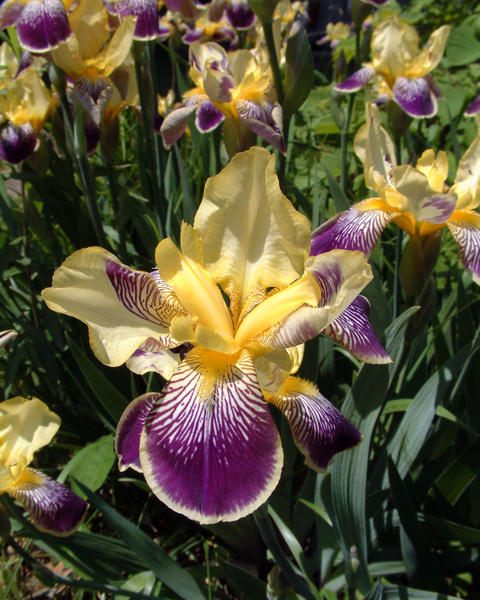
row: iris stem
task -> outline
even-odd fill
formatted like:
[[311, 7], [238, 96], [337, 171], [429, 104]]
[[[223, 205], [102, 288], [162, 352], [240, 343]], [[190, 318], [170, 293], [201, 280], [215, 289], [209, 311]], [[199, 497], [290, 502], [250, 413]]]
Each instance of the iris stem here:
[[265, 515], [262, 514], [261, 509], [257, 509], [253, 514], [254, 519], [263, 540], [267, 547], [270, 551], [276, 563], [289, 583], [307, 600], [316, 600], [313, 594], [308, 586], [296, 573], [292, 564], [283, 551], [277, 538], [275, 531], [268, 515], [265, 510]]
[[[397, 232], [395, 258], [395, 264], [393, 304], [393, 320], [397, 319], [400, 313], [401, 299], [400, 265], [402, 257], [403, 235], [403, 230], [398, 227]], [[401, 165], [401, 154], [402, 150], [401, 137], [397, 138], [394, 138], [395, 150], [397, 165]]]
[[117, 181], [113, 162], [103, 154], [104, 162], [106, 170], [108, 185], [115, 223], [116, 228], [119, 236], [119, 242], [118, 249], [121, 258], [127, 258], [125, 234], [123, 228], [118, 226], [119, 207], [119, 203], [117, 189]]
[[340, 184], [344, 193], [346, 193], [347, 189], [348, 164], [347, 160], [348, 138], [348, 133], [354, 104], [355, 94], [350, 94], [346, 118], [345, 119], [340, 136], [341, 146], [341, 165]]

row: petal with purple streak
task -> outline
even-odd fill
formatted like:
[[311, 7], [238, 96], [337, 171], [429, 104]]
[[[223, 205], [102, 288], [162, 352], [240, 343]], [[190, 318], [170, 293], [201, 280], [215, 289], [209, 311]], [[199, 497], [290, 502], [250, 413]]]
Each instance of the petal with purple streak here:
[[131, 402], [122, 415], [117, 427], [115, 442], [115, 451], [119, 460], [118, 467], [120, 471], [124, 471], [129, 468], [142, 473], [142, 467], [140, 461], [140, 439], [147, 417], [155, 402], [159, 400], [160, 395], [155, 393], [148, 393], [137, 398]]
[[397, 77], [393, 89], [393, 98], [405, 112], [411, 116], [418, 118], [431, 117], [436, 114], [438, 106], [435, 94], [432, 90], [427, 78], [409, 79], [402, 77]]
[[182, 38], [182, 42], [185, 44], [190, 44], [201, 39], [204, 29], [202, 28], [195, 28], [197, 29], [192, 29], [187, 32]]
[[172, 353], [168, 347], [163, 344], [157, 339], [150, 337], [142, 344], [139, 347], [126, 362], [126, 366], [133, 372], [137, 374], [142, 375], [148, 372], [157, 372], [163, 377], [168, 380], [177, 369], [180, 363], [180, 358], [178, 354]]
[[197, 19], [202, 15], [206, 8], [199, 0], [164, 0], [164, 4], [166, 5], [168, 9], [174, 12], [178, 12], [184, 20], [193, 21]]
[[248, 352], [243, 351], [238, 360], [196, 347], [190, 352], [164, 389], [161, 396], [148, 415], [140, 442], [140, 458], [146, 480], [156, 495], [172, 509], [202, 523], [236, 520], [250, 513], [266, 501], [278, 483], [283, 460], [280, 438], [256, 378], [255, 370]]
[[196, 110], [198, 105], [192, 102], [188, 105], [178, 108], [174, 110], [166, 116], [160, 129], [160, 130], [165, 148], [169, 149], [183, 134], [187, 126], [188, 120], [191, 114]]
[[321, 290], [321, 297], [317, 307], [300, 307], [289, 315], [279, 324], [257, 336], [255, 340], [264, 345], [276, 348], [288, 348], [297, 346], [316, 336], [333, 322], [351, 303], [372, 278], [371, 268], [365, 260], [363, 253], [343, 250], [334, 250], [321, 255], [309, 258], [305, 264], [306, 271], [313, 275]]
[[370, 305], [369, 301], [363, 296], [359, 296], [322, 332], [333, 338], [348, 350], [354, 357], [365, 362], [375, 364], [383, 364], [392, 362], [386, 351], [380, 343], [369, 321]]
[[243, 125], [270, 143], [276, 149], [285, 154], [286, 152], [283, 139], [283, 115], [281, 107], [279, 105], [267, 100], [265, 102], [265, 107], [251, 100], [238, 100], [235, 105], [240, 120]]
[[376, 207], [384, 206], [389, 207], [378, 199], [372, 199], [359, 203], [344, 213], [337, 215], [316, 229], [312, 234], [311, 255], [318, 255], [334, 249], [359, 250], [368, 258], [386, 226], [394, 220], [400, 213], [381, 209]]
[[0, 6], [0, 29], [2, 30], [7, 27], [16, 25], [16, 24], [21, 17], [25, 5], [18, 0], [5, 0]]
[[308, 465], [317, 472], [325, 472], [336, 453], [355, 447], [364, 437], [336, 408], [321, 395], [313, 384], [292, 376], [284, 386], [283, 394], [269, 397], [268, 401], [278, 407], [285, 415], [291, 427], [295, 443], [304, 456]]
[[146, 41], [156, 38], [159, 32], [158, 21], [158, 4], [157, 0], [119, 0], [117, 7], [118, 13], [121, 17], [132, 16], [137, 16], [134, 35], [134, 39]]
[[457, 211], [452, 216], [452, 220], [446, 223], [458, 245], [462, 262], [466, 271], [473, 279], [476, 283], [480, 285], [480, 215], [475, 211]]
[[65, 536], [74, 532], [82, 522], [87, 508], [87, 503], [62, 484], [51, 479], [39, 471], [28, 468], [22, 474], [21, 479], [13, 486], [7, 490], [10, 495], [21, 503], [29, 512], [38, 529], [60, 536]]
[[480, 113], [480, 94], [472, 103], [467, 109], [464, 114], [466, 115], [464, 116], [474, 116]]
[[27, 50], [34, 52], [45, 52], [57, 47], [69, 37], [72, 33], [69, 25], [64, 3], [60, 0], [33, 0], [26, 4], [17, 25], [17, 32], [21, 45]]
[[376, 74], [375, 70], [369, 67], [365, 67], [360, 69], [354, 73], [343, 82], [335, 86], [336, 90], [341, 92], [348, 93], [357, 91], [365, 86]]
[[214, 130], [220, 123], [222, 123], [225, 117], [221, 111], [217, 109], [211, 101], [205, 101], [199, 107], [196, 114], [196, 125], [199, 130], [204, 133]]
[[19, 126], [16, 126], [11, 123], [6, 123], [0, 130], [0, 157], [4, 160], [12, 164], [19, 164], [31, 155], [37, 148], [39, 144], [39, 137], [33, 126], [29, 122]]
[[255, 23], [255, 15], [249, 5], [247, 0], [231, 0], [227, 5], [225, 12], [228, 21], [236, 30], [248, 30]]

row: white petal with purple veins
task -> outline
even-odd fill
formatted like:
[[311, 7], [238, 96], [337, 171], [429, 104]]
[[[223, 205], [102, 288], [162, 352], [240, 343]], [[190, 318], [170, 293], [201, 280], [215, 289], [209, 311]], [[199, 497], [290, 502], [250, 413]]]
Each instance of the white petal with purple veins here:
[[27, 2], [17, 24], [17, 32], [21, 45], [26, 49], [32, 52], [45, 52], [57, 47], [69, 37], [72, 33], [69, 25], [64, 3], [60, 0], [35, 0]]
[[436, 114], [438, 106], [435, 94], [432, 90], [428, 80], [426, 78], [410, 79], [403, 77], [398, 77], [395, 82], [393, 89], [393, 98], [406, 113], [416, 118], [431, 117]]
[[448, 221], [447, 225], [455, 239], [459, 247], [461, 259], [466, 270], [476, 283], [480, 285], [480, 215], [474, 211], [459, 211], [453, 214], [454, 220]]

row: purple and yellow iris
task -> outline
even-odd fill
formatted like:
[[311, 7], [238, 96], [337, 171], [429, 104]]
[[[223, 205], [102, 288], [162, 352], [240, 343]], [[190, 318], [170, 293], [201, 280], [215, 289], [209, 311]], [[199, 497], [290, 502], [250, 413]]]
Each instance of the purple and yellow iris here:
[[203, 523], [234, 520], [251, 513], [267, 499], [279, 481], [283, 460], [281, 441], [268, 407], [269, 401], [283, 411], [290, 423], [296, 443], [311, 467], [324, 472], [336, 452], [358, 445], [362, 436], [319, 392], [314, 385], [294, 376], [302, 360], [304, 342], [322, 332], [330, 333], [358, 355], [373, 362], [390, 362], [368, 322], [368, 307], [358, 294], [373, 276], [361, 252], [338, 250], [310, 258], [310, 229], [306, 217], [296, 211], [280, 189], [274, 170], [274, 157], [266, 150], [258, 147], [236, 155], [220, 174], [208, 180], [193, 226], [182, 224], [180, 251], [169, 237], [160, 242], [156, 250], [157, 269], [152, 274], [133, 270], [101, 247], [77, 251], [54, 273], [53, 286], [42, 293], [50, 309], [76, 317], [88, 325], [91, 348], [102, 362], [115, 367], [124, 363], [136, 373], [157, 372], [168, 380], [162, 392], [140, 396], [127, 408], [117, 427], [116, 447], [121, 471], [130, 467], [143, 473], [153, 492], [172, 509]]
[[450, 25], [444, 25], [433, 32], [423, 50], [419, 53], [419, 36], [414, 28], [406, 24], [395, 14], [380, 22], [373, 33], [371, 42], [372, 62], [354, 73], [345, 81], [334, 88], [339, 91], [346, 93], [358, 91], [374, 78], [380, 79], [377, 86], [382, 90], [381, 101], [392, 99], [408, 114], [416, 118], [430, 117], [436, 114], [438, 90], [434, 85], [429, 73], [437, 66], [443, 55], [447, 38], [451, 29]]
[[224, 17], [230, 25], [239, 31], [244, 31], [249, 29], [254, 25], [256, 17], [249, 5], [248, 0], [212, 0], [209, 6], [209, 19], [212, 21], [221, 21]]
[[35, 452], [50, 442], [60, 426], [60, 419], [44, 403], [37, 399], [28, 400], [20, 396], [0, 403], [0, 494], [7, 493], [22, 504], [29, 512], [36, 526], [40, 529], [56, 535], [63, 536], [73, 533], [82, 522], [87, 508], [87, 503], [63, 485], [51, 479], [39, 471], [29, 468]]
[[480, 284], [480, 215], [475, 209], [480, 205], [480, 137], [476, 138], [460, 161], [454, 185], [450, 188], [444, 184], [448, 174], [448, 158], [442, 150], [435, 156], [433, 150], [426, 150], [417, 162], [416, 167], [396, 164], [393, 142], [381, 126], [377, 107], [367, 105], [367, 122], [357, 133], [354, 143], [355, 151], [364, 164], [366, 185], [377, 193], [379, 197], [368, 199], [355, 205], [349, 210], [336, 216], [314, 232], [312, 242], [312, 255], [338, 248], [363, 251], [368, 259], [383, 230], [389, 223], [394, 222], [410, 235], [410, 242], [418, 248], [418, 259], [423, 254], [424, 265], [419, 261], [416, 266], [417, 270], [432, 268], [429, 257], [434, 240], [444, 228], [448, 228], [457, 242], [464, 267], [476, 283]]
[[245, 150], [255, 144], [257, 134], [284, 154], [285, 150], [282, 134], [282, 109], [275, 100], [270, 72], [257, 58], [255, 54], [248, 50], [240, 50], [227, 54], [222, 47], [212, 42], [204, 44], [195, 42], [190, 45], [189, 52], [191, 66], [190, 75], [196, 87], [185, 94], [183, 106], [174, 110], [166, 117], [161, 129], [165, 146], [169, 148], [179, 139], [185, 130], [190, 115], [196, 111], [196, 126], [202, 132], [210, 132], [224, 122], [224, 139], [228, 154], [232, 156], [237, 152]]

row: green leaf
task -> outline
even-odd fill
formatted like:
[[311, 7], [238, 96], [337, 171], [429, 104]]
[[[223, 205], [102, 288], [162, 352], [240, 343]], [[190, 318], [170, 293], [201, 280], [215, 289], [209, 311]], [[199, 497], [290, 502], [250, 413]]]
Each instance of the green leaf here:
[[371, 593], [366, 596], [363, 600], [455, 600], [455, 597], [439, 593], [408, 588], [400, 586], [385, 586], [379, 581]]
[[452, 30], [447, 41], [446, 50], [446, 56], [451, 66], [461, 66], [473, 63], [480, 58], [480, 43], [475, 35], [474, 28], [463, 24]]
[[226, 577], [235, 588], [248, 600], [265, 600], [267, 597], [267, 586], [259, 579], [244, 569], [231, 563], [230, 563], [218, 556], [217, 559], [222, 570]]
[[334, 177], [324, 161], [322, 163], [327, 179], [330, 190], [334, 203], [336, 212], [340, 212], [349, 210], [350, 204], [347, 198], [336, 179]]
[[83, 353], [67, 333], [66, 335], [67, 342], [78, 365], [95, 395], [104, 408], [117, 423], [128, 404], [128, 402], [125, 398], [91, 362]]
[[388, 457], [388, 474], [393, 500], [398, 512], [401, 524], [400, 531], [400, 538], [403, 557], [409, 582], [422, 589], [434, 590], [440, 593], [448, 593], [448, 587], [435, 555], [430, 546], [417, 517], [416, 512], [406, 489], [392, 459]]
[[102, 486], [115, 462], [116, 456], [114, 450], [113, 435], [107, 435], [102, 437], [94, 443], [89, 444], [76, 453], [62, 471], [58, 479], [62, 484], [68, 475], [88, 486], [90, 490], [95, 491]]
[[472, 443], [456, 458], [451, 462], [435, 483], [439, 491], [450, 504], [455, 504], [465, 490], [475, 478], [480, 471], [480, 462], [478, 458], [480, 450], [480, 438], [478, 438]]
[[143, 532], [118, 513], [82, 484], [78, 482], [80, 488], [86, 496], [88, 500], [104, 517], [125, 543], [151, 571], [173, 591], [186, 600], [206, 600], [195, 580], [179, 565], [172, 559], [162, 547], [156, 544]]

